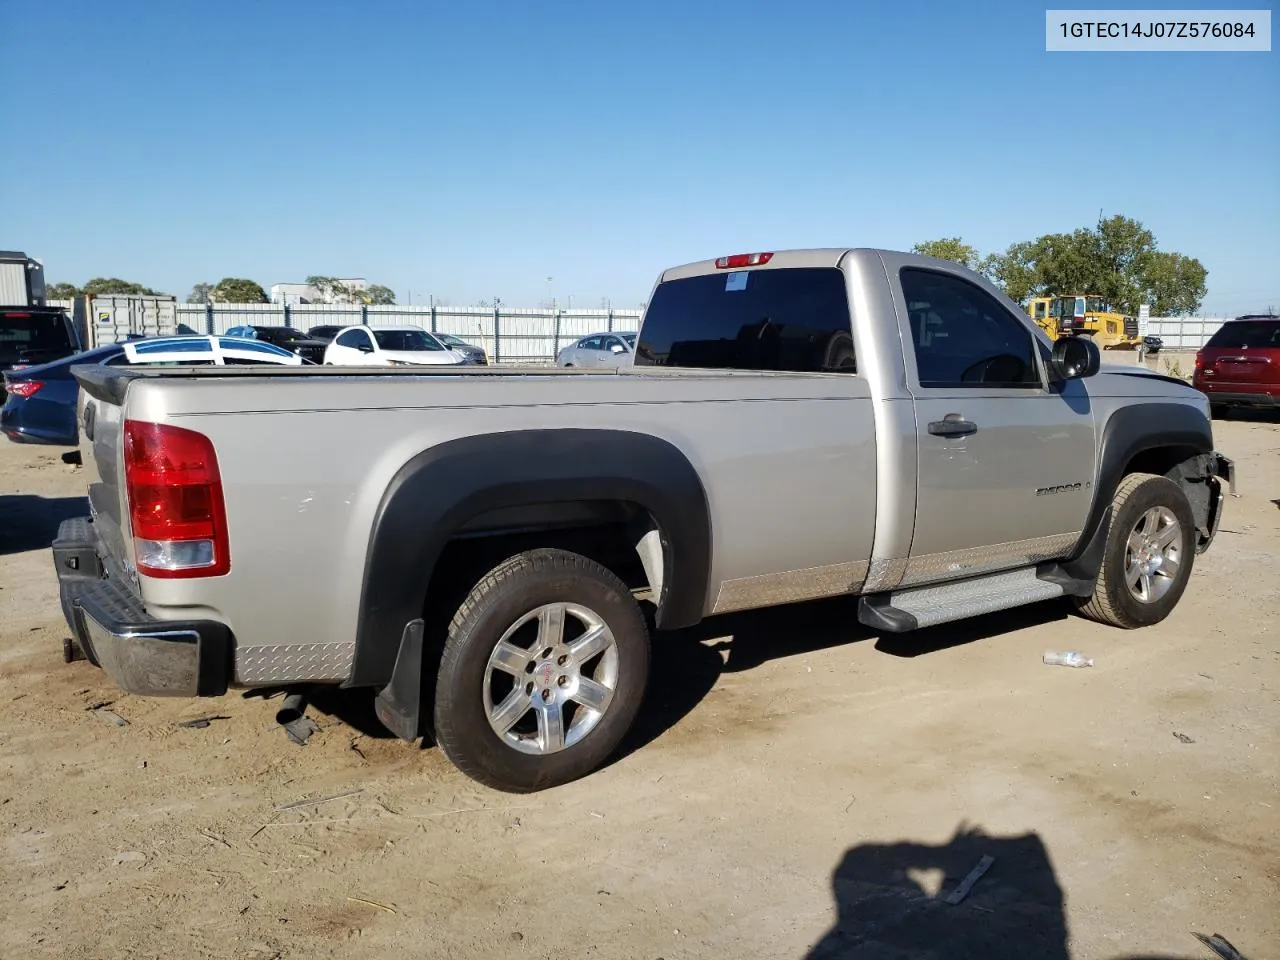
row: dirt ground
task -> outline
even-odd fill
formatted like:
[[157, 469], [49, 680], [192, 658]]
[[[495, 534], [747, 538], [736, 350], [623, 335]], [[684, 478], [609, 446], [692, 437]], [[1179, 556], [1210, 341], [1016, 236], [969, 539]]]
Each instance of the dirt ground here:
[[[1250, 960], [1280, 956], [1280, 585], [1280, 421], [1258, 417], [1217, 423], [1218, 447], [1237, 460], [1239, 486], [1213, 550], [1198, 559], [1188, 594], [1165, 624], [1130, 634], [1088, 624], [1053, 603], [906, 637], [878, 638], [856, 625], [853, 606], [842, 601], [726, 618], [656, 641], [651, 696], [631, 746], [604, 771], [566, 787], [522, 798], [483, 790], [454, 771], [435, 750], [380, 736], [365, 699], [338, 697], [310, 710], [322, 729], [302, 748], [274, 725], [274, 703], [233, 694], [204, 702], [124, 696], [91, 664], [61, 662], [62, 625], [48, 544], [59, 518], [82, 512], [83, 473], [59, 461], [60, 449], [0, 444], [0, 950], [0, 958], [522, 958], [1211, 957], [1192, 932], [1223, 935]], [[1097, 659], [1092, 670], [1044, 666], [1039, 658], [1048, 649], [1077, 649]], [[959, 906], [944, 898], [985, 854], [996, 860]], [[209, 715], [207, 727], [181, 728], [178, 721]]]

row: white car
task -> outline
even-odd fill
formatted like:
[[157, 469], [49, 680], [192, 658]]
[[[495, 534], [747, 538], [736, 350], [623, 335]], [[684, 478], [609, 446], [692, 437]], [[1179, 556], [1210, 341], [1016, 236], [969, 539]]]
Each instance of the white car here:
[[305, 362], [301, 356], [268, 343], [246, 338], [227, 336], [179, 335], [181, 336], [144, 338], [122, 342], [123, 356], [115, 364], [139, 364], [184, 366], [270, 363], [288, 365], [301, 365]]
[[557, 354], [556, 365], [563, 367], [602, 368], [614, 368], [633, 365], [637, 333], [628, 332], [618, 333], [602, 332], [582, 337], [562, 348]]
[[450, 349], [422, 328], [411, 326], [374, 329], [366, 326], [351, 326], [340, 331], [327, 346], [323, 362], [328, 365], [369, 365], [380, 366], [403, 365], [461, 365], [468, 361], [462, 353]]

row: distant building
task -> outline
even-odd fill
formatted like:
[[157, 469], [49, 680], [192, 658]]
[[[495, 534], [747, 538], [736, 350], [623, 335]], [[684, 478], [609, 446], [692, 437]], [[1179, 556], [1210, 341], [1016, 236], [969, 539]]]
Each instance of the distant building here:
[[[270, 287], [270, 299], [273, 304], [289, 305], [330, 303], [335, 304], [360, 302], [347, 294], [321, 291], [306, 283], [276, 283]], [[369, 285], [365, 278], [335, 278], [336, 282], [350, 294], [367, 289]]]

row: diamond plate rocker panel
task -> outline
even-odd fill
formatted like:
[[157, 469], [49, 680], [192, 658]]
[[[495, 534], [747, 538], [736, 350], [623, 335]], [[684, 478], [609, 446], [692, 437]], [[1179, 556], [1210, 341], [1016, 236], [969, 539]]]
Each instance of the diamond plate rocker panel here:
[[350, 676], [356, 645], [351, 642], [347, 643], [238, 646], [235, 655], [235, 674], [238, 682], [245, 685], [281, 684], [308, 681], [344, 681]]
[[738, 610], [758, 608], [854, 593], [858, 591], [866, 577], [868, 565], [864, 560], [726, 581], [721, 584], [712, 613], [717, 614]]

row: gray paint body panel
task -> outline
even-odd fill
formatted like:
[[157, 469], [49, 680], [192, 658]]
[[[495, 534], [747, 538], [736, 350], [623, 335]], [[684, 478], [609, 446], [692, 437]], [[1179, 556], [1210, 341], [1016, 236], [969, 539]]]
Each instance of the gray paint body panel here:
[[[271, 380], [157, 379], [132, 384], [126, 402], [127, 416], [191, 427], [209, 436], [218, 452], [228, 518], [233, 569], [225, 577], [190, 580], [142, 580], [142, 592], [152, 616], [191, 617], [193, 606], [228, 624], [237, 638], [237, 679], [246, 683], [281, 679], [261, 662], [265, 651], [306, 645], [308, 679], [343, 679], [353, 641], [370, 527], [381, 495], [397, 469], [420, 451], [456, 438], [507, 430], [609, 427], [657, 435], [682, 450], [703, 479], [712, 515], [712, 572], [704, 612], [711, 613], [726, 581], [735, 609], [769, 602], [771, 587], [756, 604], [741, 583], [816, 567], [865, 563], [870, 555], [876, 495], [875, 437], [869, 385], [863, 378], [830, 374], [712, 375], [677, 377], [366, 378], [357, 385], [334, 384], [331, 377]], [[354, 404], [334, 410], [334, 389], [346, 386]], [[862, 577], [849, 575], [846, 589], [856, 589]]]
[[[651, 434], [678, 448], [700, 476], [711, 512], [712, 552], [704, 614], [846, 593], [866, 593], [999, 571], [1070, 554], [1089, 513], [1100, 438], [1113, 411], [1145, 400], [1186, 404], [1208, 418], [1207, 400], [1192, 389], [1116, 368], [1085, 381], [1010, 391], [938, 391], [918, 387], [909, 323], [895, 271], [907, 264], [954, 273], [998, 298], [1045, 348], [1049, 342], [996, 288], [952, 263], [884, 251], [841, 248], [777, 253], [761, 270], [837, 265], [845, 273], [858, 366], [856, 375], [629, 368], [607, 373], [490, 368], [413, 371], [352, 369], [129, 371], [123, 411], [97, 398], [97, 431], [85, 457], [99, 501], [116, 507], [104, 530], [113, 556], [131, 558], [128, 520], [119, 507], [124, 478], [118, 454], [122, 416], [185, 426], [209, 435], [218, 453], [230, 530], [231, 572], [219, 578], [138, 581], [148, 613], [161, 619], [208, 618], [226, 622], [236, 638], [236, 680], [244, 685], [349, 678], [371, 527], [384, 491], [402, 466], [423, 451], [456, 439], [515, 430], [606, 429]], [[927, 423], [957, 409], [981, 424], [980, 433], [960, 440], [930, 436]], [[666, 270], [660, 281], [717, 271], [712, 260]], [[1038, 488], [1071, 487], [1037, 497]]]

